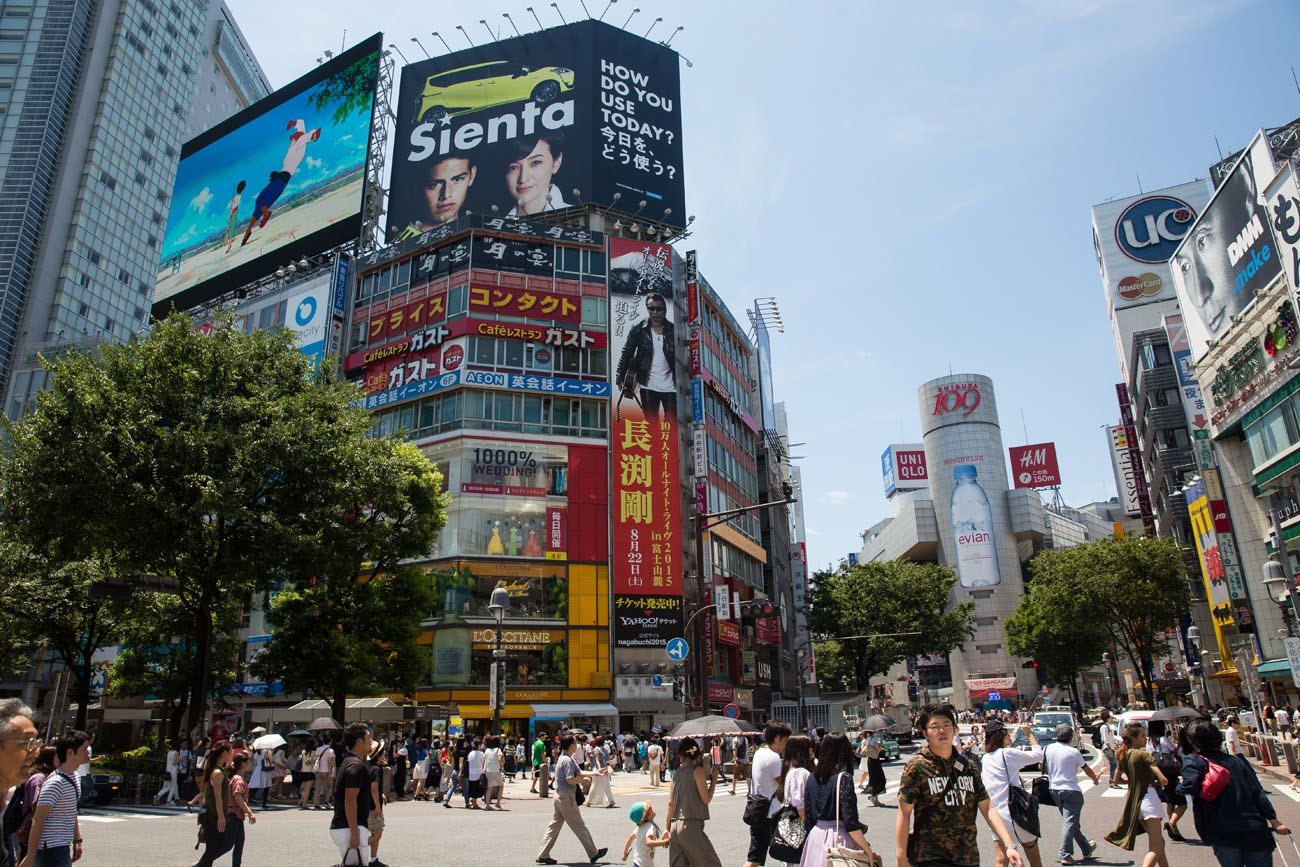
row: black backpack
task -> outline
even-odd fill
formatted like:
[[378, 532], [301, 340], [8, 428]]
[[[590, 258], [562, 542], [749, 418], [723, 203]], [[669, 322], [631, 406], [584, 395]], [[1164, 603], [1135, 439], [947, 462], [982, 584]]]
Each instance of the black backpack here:
[[1100, 732], [1100, 725], [1092, 731], [1091, 740], [1093, 746], [1098, 749], [1101, 749], [1105, 746]]

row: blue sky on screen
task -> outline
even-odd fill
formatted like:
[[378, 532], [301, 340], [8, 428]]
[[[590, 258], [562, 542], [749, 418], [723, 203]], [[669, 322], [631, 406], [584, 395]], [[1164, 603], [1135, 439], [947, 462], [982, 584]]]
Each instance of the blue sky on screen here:
[[321, 138], [307, 146], [306, 156], [278, 202], [282, 206], [292, 197], [364, 165], [368, 141], [369, 107], [351, 114], [342, 126], [333, 125], [334, 103], [321, 110], [310, 107], [310, 98], [323, 85], [317, 84], [194, 153], [181, 162], [162, 252], [163, 261], [201, 240], [225, 228], [229, 202], [240, 179], [247, 182], [241, 201], [240, 219], [245, 223], [251, 216], [255, 198], [268, 181], [270, 172], [280, 170], [290, 139], [286, 124], [302, 118], [308, 131], [320, 127]]

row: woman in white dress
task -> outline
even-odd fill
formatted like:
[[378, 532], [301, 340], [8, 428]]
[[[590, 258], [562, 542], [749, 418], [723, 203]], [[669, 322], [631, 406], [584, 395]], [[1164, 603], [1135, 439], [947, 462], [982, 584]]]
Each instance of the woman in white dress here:
[[253, 752], [251, 759], [251, 772], [248, 779], [249, 796], [248, 801], [250, 808], [258, 798], [260, 792], [263, 808], [267, 808], [267, 795], [272, 784], [273, 761], [270, 750], [263, 749]]
[[[794, 735], [787, 740], [785, 750], [782, 756], [782, 769], [776, 784], [776, 791], [771, 801], [770, 818], [774, 819], [779, 811], [787, 805], [796, 808], [801, 824], [806, 819], [804, 794], [807, 781], [815, 764], [812, 739], [802, 735]], [[797, 867], [798, 862], [786, 862], [784, 867]]]
[[[1028, 737], [1032, 749], [1024, 750], [1010, 748], [1014, 740], [1013, 730], [995, 721], [987, 724], [985, 732], [985, 756], [981, 763], [981, 777], [992, 805], [1000, 814], [1007, 828], [1020, 844], [1023, 849], [1030, 867], [1043, 867], [1037, 838], [1024, 829], [1014, 824], [1010, 815], [1009, 798], [1011, 786], [1024, 790], [1020, 778], [1020, 769], [1043, 761], [1043, 752], [1027, 723], [1019, 727]], [[1007, 867], [1009, 861], [1007, 852], [1001, 841], [994, 839], [997, 847], [995, 863], [999, 867]]]
[[421, 753], [421, 758], [412, 765], [412, 778], [414, 785], [413, 799], [418, 800], [427, 800], [427, 794], [425, 790], [429, 770], [431, 751], [422, 739], [417, 746], [417, 753]]

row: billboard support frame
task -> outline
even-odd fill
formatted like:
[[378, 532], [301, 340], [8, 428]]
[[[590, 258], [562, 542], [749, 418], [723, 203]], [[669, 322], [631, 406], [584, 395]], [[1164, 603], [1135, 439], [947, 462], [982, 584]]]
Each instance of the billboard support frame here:
[[390, 52], [385, 50], [379, 55], [375, 98], [373, 104], [363, 194], [361, 229], [356, 248], [357, 255], [368, 252], [378, 246], [382, 221], [386, 213], [385, 201], [386, 193], [382, 185], [389, 134], [389, 121], [394, 117], [391, 107], [391, 94], [395, 65]]

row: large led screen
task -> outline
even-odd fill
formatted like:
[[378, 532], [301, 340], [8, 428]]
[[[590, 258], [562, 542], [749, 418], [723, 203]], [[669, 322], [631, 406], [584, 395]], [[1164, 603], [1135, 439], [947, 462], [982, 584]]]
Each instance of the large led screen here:
[[264, 276], [289, 261], [328, 249], [358, 236], [382, 34], [377, 34], [191, 141], [183, 147], [163, 242], [160, 268], [153, 298], [155, 315], [189, 308]]
[[685, 225], [681, 132], [679, 58], [671, 49], [597, 21], [586, 21], [483, 45], [408, 65], [402, 73], [391, 178], [388, 241], [415, 237], [466, 214], [524, 216], [593, 203], [679, 226]]

